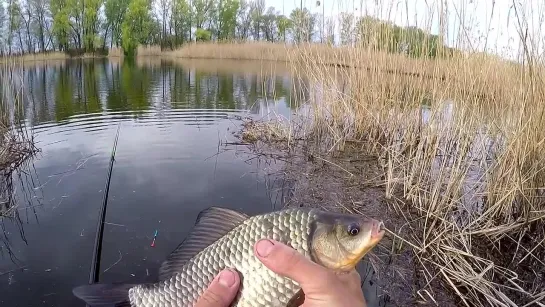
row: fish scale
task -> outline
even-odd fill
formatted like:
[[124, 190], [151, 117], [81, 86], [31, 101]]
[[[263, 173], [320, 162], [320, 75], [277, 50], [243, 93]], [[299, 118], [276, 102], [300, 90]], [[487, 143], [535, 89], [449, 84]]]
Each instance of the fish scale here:
[[[310, 257], [308, 237], [310, 229], [310, 221], [314, 216], [314, 210], [287, 209], [287, 210], [266, 214], [253, 219], [248, 219], [213, 244], [206, 248], [185, 264], [181, 271], [170, 278], [157, 284], [149, 285], [139, 285], [129, 289], [129, 297], [132, 307], [147, 307], [151, 306], [166, 307], [193, 306], [217, 274], [224, 268], [232, 268], [238, 271], [244, 277], [240, 294], [232, 306], [242, 307], [267, 306], [286, 306], [290, 300], [300, 289], [297, 283], [274, 273], [266, 268], [255, 256], [253, 250], [255, 242], [264, 237], [268, 237], [273, 239], [291, 246], [306, 256]], [[271, 289], [277, 290], [271, 293]]]

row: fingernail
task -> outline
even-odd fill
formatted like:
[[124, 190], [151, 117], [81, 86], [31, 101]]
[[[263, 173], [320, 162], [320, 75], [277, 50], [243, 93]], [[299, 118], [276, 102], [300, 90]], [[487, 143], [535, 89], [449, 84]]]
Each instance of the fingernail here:
[[274, 245], [270, 240], [262, 240], [258, 242], [256, 246], [256, 250], [259, 256], [263, 257], [267, 257], [273, 249]]
[[233, 286], [235, 282], [235, 273], [230, 270], [225, 270], [221, 272], [219, 278], [219, 283], [224, 286], [229, 288]]

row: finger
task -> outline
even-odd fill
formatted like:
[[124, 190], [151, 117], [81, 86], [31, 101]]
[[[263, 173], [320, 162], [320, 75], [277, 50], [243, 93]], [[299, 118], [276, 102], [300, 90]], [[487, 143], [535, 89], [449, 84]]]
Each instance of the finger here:
[[254, 252], [258, 258], [264, 265], [277, 274], [290, 278], [300, 284], [305, 291], [320, 289], [327, 287], [328, 280], [330, 279], [330, 274], [326, 269], [306, 258], [294, 249], [277, 241], [264, 239], [257, 242], [254, 247]]
[[201, 296], [194, 307], [226, 307], [230, 306], [236, 295], [240, 284], [240, 277], [236, 272], [229, 270], [225, 270], [218, 274]]

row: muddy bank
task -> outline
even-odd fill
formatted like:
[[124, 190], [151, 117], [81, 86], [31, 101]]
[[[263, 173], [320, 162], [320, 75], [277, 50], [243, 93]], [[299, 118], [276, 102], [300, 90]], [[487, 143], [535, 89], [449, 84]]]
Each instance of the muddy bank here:
[[289, 192], [284, 201], [286, 207], [303, 206], [319, 207], [327, 210], [356, 213], [383, 220], [387, 228], [399, 237], [388, 233], [375, 249], [365, 257], [359, 269], [363, 279], [362, 284], [369, 306], [457, 306], [454, 296], [435, 279], [429, 284], [421, 275], [422, 266], [410, 245], [398, 238], [410, 238], [409, 223], [400, 207], [398, 195], [386, 197], [384, 172], [378, 161], [378, 157], [363, 153], [359, 148], [361, 144], [349, 144], [343, 152], [337, 152], [333, 155], [320, 155], [313, 145], [301, 140], [286, 140], [280, 131], [269, 130], [265, 136], [262, 131], [256, 131], [256, 123], [249, 119], [236, 134], [242, 143], [246, 144], [252, 154], [258, 155], [262, 159], [283, 161], [283, 167], [278, 174], [290, 184]]

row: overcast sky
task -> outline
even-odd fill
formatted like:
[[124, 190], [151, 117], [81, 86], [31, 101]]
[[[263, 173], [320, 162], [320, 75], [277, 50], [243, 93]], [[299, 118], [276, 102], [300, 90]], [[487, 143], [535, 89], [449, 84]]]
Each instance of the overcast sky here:
[[[336, 16], [341, 12], [354, 12], [358, 15], [362, 13], [392, 21], [401, 26], [411, 25], [429, 29], [434, 34], [439, 33], [439, 7], [443, 1], [443, 11], [446, 11], [448, 46], [457, 46], [459, 37], [463, 37], [465, 41], [464, 45], [482, 51], [486, 47], [487, 51], [509, 57], [514, 59], [519, 52], [520, 40], [517, 30], [517, 20], [512, 0], [411, 0], [321, 0], [324, 6], [326, 18], [330, 16]], [[519, 16], [526, 16], [529, 29], [529, 37], [533, 38], [532, 46], [543, 53], [544, 39], [544, 26], [545, 0], [516, 0]], [[273, 6], [280, 12], [284, 11], [286, 15], [301, 4], [300, 0], [266, 0], [267, 6]], [[316, 13], [322, 14], [322, 7], [317, 5], [316, 0], [302, 0], [303, 6]], [[461, 18], [466, 27], [465, 31], [459, 27]]]

